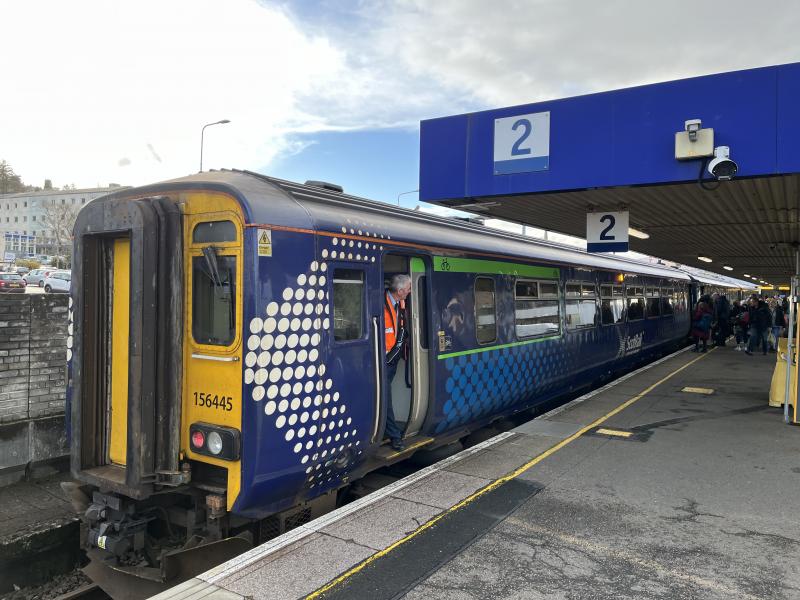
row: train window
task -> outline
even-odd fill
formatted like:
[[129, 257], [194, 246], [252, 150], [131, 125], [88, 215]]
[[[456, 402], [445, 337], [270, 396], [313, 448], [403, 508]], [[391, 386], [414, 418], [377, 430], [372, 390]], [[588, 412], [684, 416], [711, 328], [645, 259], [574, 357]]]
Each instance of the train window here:
[[333, 314], [334, 340], [339, 341], [361, 339], [363, 335], [364, 289], [364, 271], [353, 269], [334, 269], [333, 286]]
[[646, 309], [648, 318], [655, 318], [660, 316], [660, 292], [659, 288], [647, 287], [646, 290]]
[[534, 298], [538, 298], [538, 283], [534, 281], [516, 281], [516, 297]]
[[601, 323], [604, 325], [619, 323], [623, 322], [624, 306], [624, 300], [622, 297], [622, 286], [603, 285], [601, 288]]
[[192, 238], [192, 243], [212, 243], [235, 242], [237, 238], [236, 228], [233, 222], [228, 220], [216, 221], [198, 223], [194, 228]]
[[558, 296], [558, 282], [517, 281], [515, 285], [515, 306], [516, 336], [520, 338], [558, 334], [560, 330], [560, 318]]
[[594, 299], [589, 300], [585, 299], [579, 300], [567, 300], [565, 306], [566, 311], [565, 316], [566, 325], [568, 329], [575, 329], [595, 326], [595, 321], [596, 307], [596, 303]]
[[475, 308], [476, 332], [477, 340], [479, 344], [484, 344], [492, 342], [496, 340], [496, 312], [495, 289], [495, 280], [485, 277], [476, 277], [474, 288]]
[[674, 314], [673, 305], [674, 300], [673, 295], [674, 291], [669, 288], [663, 288], [661, 291], [661, 311], [662, 315], [667, 316]]
[[558, 282], [539, 282], [538, 286], [539, 288], [539, 298], [558, 298]]
[[195, 341], [200, 344], [227, 346], [231, 344], [235, 338], [236, 302], [235, 284], [236, 278], [236, 258], [231, 256], [216, 256], [216, 274], [210, 272], [207, 260], [204, 256], [192, 258], [192, 334]]
[[[576, 329], [580, 328], [591, 327], [595, 325], [596, 309], [595, 293], [593, 285], [585, 283], [567, 283], [565, 286], [566, 291], [565, 312], [565, 321], [567, 329]], [[575, 299], [579, 297], [582, 299]]]
[[644, 288], [639, 286], [626, 286], [627, 302], [627, 321], [642, 320], [645, 315], [645, 309]]

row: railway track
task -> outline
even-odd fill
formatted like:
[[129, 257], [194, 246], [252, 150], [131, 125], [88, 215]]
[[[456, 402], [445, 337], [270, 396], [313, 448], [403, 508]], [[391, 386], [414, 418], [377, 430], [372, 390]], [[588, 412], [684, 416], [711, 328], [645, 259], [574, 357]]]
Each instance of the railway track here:
[[112, 597], [107, 594], [95, 583], [82, 585], [82, 586], [64, 594], [56, 597], [54, 600], [110, 600]]

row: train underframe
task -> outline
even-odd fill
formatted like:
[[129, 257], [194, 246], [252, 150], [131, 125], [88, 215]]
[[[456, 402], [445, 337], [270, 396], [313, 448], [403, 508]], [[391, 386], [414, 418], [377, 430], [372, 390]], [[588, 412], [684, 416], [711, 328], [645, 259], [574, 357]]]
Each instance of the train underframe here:
[[82, 487], [72, 491], [73, 503], [81, 505], [86, 531], [85, 541], [88, 556], [112, 571], [156, 582], [177, 582], [193, 576], [334, 509], [337, 503], [337, 492], [332, 492], [260, 520], [244, 518], [227, 512], [224, 492], [204, 486], [187, 486], [155, 494], [145, 500], [135, 500], [118, 494]]

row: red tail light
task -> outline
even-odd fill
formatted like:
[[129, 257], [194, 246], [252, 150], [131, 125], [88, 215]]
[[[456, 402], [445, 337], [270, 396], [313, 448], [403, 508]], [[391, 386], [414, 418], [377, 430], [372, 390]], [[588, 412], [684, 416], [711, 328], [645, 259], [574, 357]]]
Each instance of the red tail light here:
[[192, 432], [191, 437], [192, 446], [197, 449], [203, 448], [205, 441], [205, 435], [202, 431], [196, 430]]

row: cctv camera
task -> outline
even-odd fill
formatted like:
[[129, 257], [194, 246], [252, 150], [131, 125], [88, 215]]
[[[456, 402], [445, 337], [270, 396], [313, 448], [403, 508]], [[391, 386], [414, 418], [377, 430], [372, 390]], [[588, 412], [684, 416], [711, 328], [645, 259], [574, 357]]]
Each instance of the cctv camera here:
[[737, 165], [730, 157], [730, 150], [728, 146], [719, 146], [714, 149], [714, 157], [709, 163], [707, 168], [709, 173], [719, 181], [727, 181], [732, 179], [735, 175], [738, 169]]

